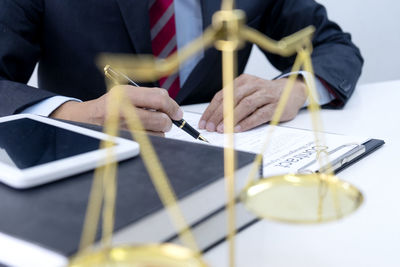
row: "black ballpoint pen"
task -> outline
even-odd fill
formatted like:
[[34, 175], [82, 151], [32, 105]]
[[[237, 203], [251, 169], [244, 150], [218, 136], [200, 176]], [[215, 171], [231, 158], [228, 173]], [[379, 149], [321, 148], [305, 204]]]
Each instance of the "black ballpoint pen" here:
[[[105, 65], [104, 70], [105, 76], [111, 80], [116, 84], [127, 84], [138, 87], [140, 86], [132, 80], [126, 75], [111, 69], [110, 65]], [[209, 143], [199, 132], [187, 123], [184, 119], [178, 120], [170, 120], [178, 127], [196, 139], [204, 141]]]

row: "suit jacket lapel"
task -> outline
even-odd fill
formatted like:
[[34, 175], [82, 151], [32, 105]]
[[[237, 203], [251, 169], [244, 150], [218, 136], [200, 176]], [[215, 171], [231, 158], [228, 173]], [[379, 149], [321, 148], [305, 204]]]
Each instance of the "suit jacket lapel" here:
[[[136, 54], [152, 54], [151, 38], [150, 31], [150, 27], [148, 9], [148, 0], [116, 0], [119, 6], [125, 25], [133, 46], [135, 50]], [[142, 86], [151, 87], [159, 87], [158, 81], [141, 83]]]
[[[213, 66], [219, 58], [218, 55], [218, 51], [213, 48], [211, 48], [205, 51], [203, 59], [198, 63], [189, 76], [181, 89], [178, 94], [175, 100], [180, 104], [194, 89], [200, 89], [198, 86], [210, 71], [214, 69], [209, 66]], [[202, 15], [203, 23], [203, 30], [210, 26], [213, 14], [220, 8], [220, 1], [212, 0], [201, 0]], [[200, 88], [204, 90], [208, 88]]]
[[151, 40], [150, 33], [149, 17], [148, 12], [148, 0], [117, 0], [123, 19], [131, 40], [135, 49], [137, 54], [152, 54]]
[[[126, 27], [133, 45], [137, 54], [152, 54], [152, 53], [149, 18], [148, 12], [148, 0], [116, 0], [119, 6]], [[210, 49], [205, 52], [204, 57], [194, 69], [177, 95], [176, 100], [179, 103], [183, 101], [189, 94], [191, 92], [196, 89], [212, 68], [209, 67], [214, 65], [218, 58], [218, 52], [214, 49]], [[213, 13], [220, 8], [220, 1], [210, 0], [200, 0], [201, 4], [203, 21], [203, 29], [207, 28], [211, 23]], [[152, 85], [159, 86], [157, 81]]]

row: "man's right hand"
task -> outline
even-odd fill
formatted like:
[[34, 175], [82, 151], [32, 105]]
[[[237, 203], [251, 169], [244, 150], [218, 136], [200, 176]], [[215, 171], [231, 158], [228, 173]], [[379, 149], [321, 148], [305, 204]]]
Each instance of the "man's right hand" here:
[[[169, 97], [168, 93], [165, 89], [159, 88], [155, 88], [135, 87], [127, 85], [122, 86], [126, 96], [135, 108], [138, 114], [146, 131], [162, 133], [169, 131], [172, 126], [171, 119], [178, 120], [182, 119], [183, 113], [180, 107], [173, 99]], [[117, 87], [113, 87], [111, 91], [96, 99], [90, 101], [82, 102], [69, 101], [63, 104], [50, 114], [50, 117], [60, 119], [83, 122], [92, 124], [103, 125], [106, 117], [107, 105], [111, 99], [109, 94]], [[122, 112], [120, 118], [120, 128], [128, 128]]]

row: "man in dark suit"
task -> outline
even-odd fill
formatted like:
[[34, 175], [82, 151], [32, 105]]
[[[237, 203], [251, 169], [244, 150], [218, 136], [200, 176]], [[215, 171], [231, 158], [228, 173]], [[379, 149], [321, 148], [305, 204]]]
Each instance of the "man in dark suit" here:
[[[196, 37], [210, 24], [213, 13], [220, 8], [220, 1], [212, 0], [9, 0], [0, 0], [0, 116], [26, 112], [59, 118], [99, 124], [103, 124], [108, 97], [102, 73], [95, 64], [96, 57], [103, 52], [114, 53], [153, 54], [158, 57], [166, 57]], [[314, 48], [312, 58], [321, 97], [320, 104], [332, 107], [342, 107], [353, 92], [361, 71], [363, 61], [358, 49], [351, 41], [350, 35], [344, 32], [334, 23], [328, 20], [326, 10], [313, 0], [237, 0], [237, 8], [246, 11], [248, 25], [277, 40], [310, 25], [315, 25], [316, 31], [313, 41]], [[125, 87], [128, 96], [137, 109], [146, 129], [151, 131], [162, 132], [168, 131], [171, 126], [170, 118], [181, 119], [182, 112], [178, 105], [212, 101], [200, 120], [199, 127], [212, 131], [221, 131], [223, 127], [221, 83], [221, 53], [214, 49], [208, 49], [181, 68], [178, 74], [165, 77], [154, 83], [144, 84], [139, 87]], [[236, 131], [243, 131], [269, 121], [287, 78], [270, 81], [242, 74], [251, 50], [251, 45], [247, 44], [238, 54], [239, 77], [235, 81], [235, 117]], [[281, 120], [292, 120], [306, 101], [305, 88], [303, 80], [298, 80]], [[265, 52], [266, 57], [284, 74], [288, 74], [295, 58], [284, 58]], [[38, 77], [39, 89], [25, 85], [39, 61]]]

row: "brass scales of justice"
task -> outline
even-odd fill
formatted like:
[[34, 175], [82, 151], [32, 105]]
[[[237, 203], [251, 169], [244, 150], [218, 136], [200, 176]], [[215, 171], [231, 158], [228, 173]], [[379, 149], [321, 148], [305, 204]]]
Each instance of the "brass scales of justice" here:
[[[111, 141], [101, 143], [101, 148], [107, 149], [107, 159], [96, 169], [78, 253], [70, 259], [69, 266], [132, 266], [143, 267], [158, 266], [162, 267], [177, 266], [194, 267], [207, 266], [179, 207], [173, 190], [151, 143], [131, 103], [126, 100], [122, 88], [117, 86], [110, 91], [111, 98], [104, 127], [104, 132], [115, 137], [118, 133], [120, 113], [124, 115], [129, 129], [136, 142], [140, 144], [141, 156], [151, 179], [162, 202], [177, 230], [182, 246], [170, 243], [134, 245], [112, 246], [116, 192], [116, 164]], [[151, 55], [101, 55], [97, 63], [102, 68], [108, 64], [141, 82], [154, 81], [178, 71], [180, 65], [200, 50], [213, 46], [222, 53], [224, 128], [227, 144], [224, 150], [224, 167], [227, 196], [229, 266], [235, 266], [235, 216], [234, 207], [235, 203], [234, 186], [235, 173], [234, 130], [234, 89], [233, 82], [236, 76], [237, 51], [243, 46], [245, 41], [251, 42], [271, 53], [286, 57], [297, 55], [292, 68], [292, 73], [297, 73], [301, 68], [310, 73], [314, 73], [311, 61], [312, 45], [311, 41], [315, 28], [310, 26], [278, 41], [272, 40], [245, 24], [246, 17], [244, 12], [235, 8], [235, 0], [222, 0], [222, 9], [214, 14], [212, 24], [203, 34], [189, 45], [165, 59], [156, 59]], [[320, 223], [339, 219], [355, 211], [363, 203], [363, 197], [359, 190], [350, 184], [339, 179], [333, 174], [325, 144], [320, 116], [320, 108], [315, 99], [317, 95], [314, 79], [306, 80], [309, 103], [308, 108], [311, 115], [316, 149], [316, 159], [320, 166], [324, 166], [320, 172], [305, 174], [288, 174], [260, 179], [255, 178], [262, 161], [262, 156], [267, 149], [275, 127], [279, 121], [298, 75], [294, 74], [289, 77], [271, 121], [262, 149], [252, 165], [247, 184], [241, 191], [240, 200], [246, 207], [258, 217], [292, 223]], [[94, 247], [95, 237], [101, 213], [102, 213], [102, 235], [100, 244]], [[109, 90], [113, 85], [106, 81]]]

